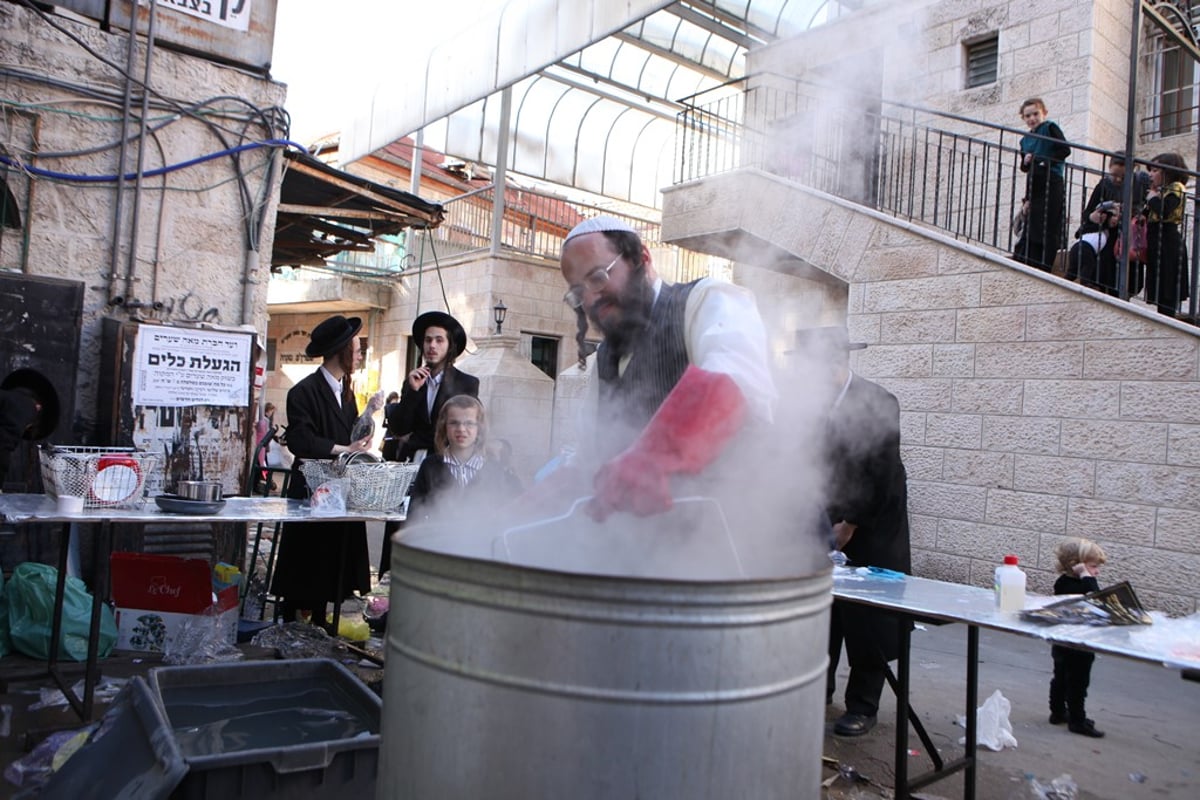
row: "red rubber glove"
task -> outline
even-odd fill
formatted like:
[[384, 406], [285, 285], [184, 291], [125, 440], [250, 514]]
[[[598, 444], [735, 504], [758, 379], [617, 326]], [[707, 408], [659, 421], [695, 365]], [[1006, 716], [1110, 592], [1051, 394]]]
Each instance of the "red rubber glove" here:
[[666, 512], [672, 507], [670, 477], [675, 474], [696, 474], [712, 462], [741, 426], [745, 417], [746, 403], [740, 389], [729, 376], [689, 366], [635, 442], [623, 452], [601, 467], [594, 479], [595, 494], [587, 513], [600, 522], [616, 511], [628, 511], [640, 517]]

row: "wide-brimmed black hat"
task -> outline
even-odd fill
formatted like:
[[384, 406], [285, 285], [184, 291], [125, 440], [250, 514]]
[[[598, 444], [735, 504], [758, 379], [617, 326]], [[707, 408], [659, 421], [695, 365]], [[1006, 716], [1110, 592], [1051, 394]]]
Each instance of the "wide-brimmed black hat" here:
[[788, 354], [847, 351], [864, 349], [868, 346], [866, 343], [850, 341], [847, 329], [843, 326], [825, 326], [799, 330], [795, 332], [796, 345], [795, 349], [787, 351]]
[[437, 311], [431, 311], [420, 314], [413, 322], [412, 331], [413, 340], [420, 348], [423, 342], [427, 328], [432, 327], [439, 327], [445, 329], [455, 349], [451, 356], [457, 356], [465, 351], [467, 343], [467, 338], [464, 328], [455, 318], [445, 312]]
[[358, 317], [346, 317], [339, 315], [328, 318], [315, 327], [310, 335], [310, 342], [305, 351], [307, 357], [326, 357], [340, 352], [360, 330], [363, 321]]
[[20, 368], [10, 373], [0, 384], [0, 390], [13, 391], [23, 391], [41, 406], [40, 411], [35, 418], [35, 423], [24, 434], [24, 438], [32, 440], [42, 439], [51, 434], [57, 428], [60, 414], [60, 404], [57, 392], [50, 380], [36, 370], [28, 368]]

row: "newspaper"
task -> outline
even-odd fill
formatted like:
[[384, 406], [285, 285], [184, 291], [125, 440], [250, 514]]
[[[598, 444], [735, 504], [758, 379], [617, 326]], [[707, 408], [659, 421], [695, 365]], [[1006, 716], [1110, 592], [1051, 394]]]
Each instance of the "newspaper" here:
[[1109, 587], [1081, 596], [1076, 596], [1036, 609], [1020, 611], [1021, 618], [1034, 622], [1049, 624], [1121, 625], [1152, 624], [1152, 619], [1142, 606], [1128, 581], [1123, 581]]

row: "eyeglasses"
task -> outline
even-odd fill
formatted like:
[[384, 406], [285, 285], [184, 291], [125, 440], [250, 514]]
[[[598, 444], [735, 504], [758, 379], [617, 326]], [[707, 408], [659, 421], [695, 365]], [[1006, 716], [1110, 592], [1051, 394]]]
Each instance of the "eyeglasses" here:
[[571, 286], [564, 296], [563, 301], [574, 310], [580, 308], [583, 303], [583, 296], [585, 291], [599, 292], [609, 283], [611, 270], [622, 257], [619, 253], [607, 266], [594, 269], [584, 277], [582, 285]]

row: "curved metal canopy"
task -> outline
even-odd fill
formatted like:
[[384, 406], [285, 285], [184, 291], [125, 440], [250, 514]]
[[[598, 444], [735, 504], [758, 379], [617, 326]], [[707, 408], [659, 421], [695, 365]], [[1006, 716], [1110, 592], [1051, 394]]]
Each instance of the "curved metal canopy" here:
[[409, 80], [377, 87], [369, 111], [344, 130], [340, 150], [347, 163], [421, 130], [426, 146], [465, 161], [494, 166], [500, 137], [502, 90], [512, 88], [508, 168], [523, 175], [652, 208], [660, 207], [660, 189], [672, 182], [671, 163], [679, 101], [700, 92], [712, 91], [745, 75], [747, 51], [793, 35], [872, 2], [868, 0], [508, 0], [473, 26], [434, 46], [425, 62], [408, 71]]

